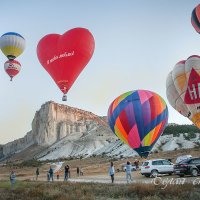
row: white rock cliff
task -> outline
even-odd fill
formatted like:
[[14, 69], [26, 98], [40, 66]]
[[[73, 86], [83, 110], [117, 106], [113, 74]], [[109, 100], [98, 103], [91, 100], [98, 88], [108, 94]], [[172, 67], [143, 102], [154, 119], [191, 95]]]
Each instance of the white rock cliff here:
[[[0, 159], [6, 159], [10, 157], [14, 160], [21, 159], [27, 159], [36, 158], [42, 160], [52, 160], [62, 158], [67, 158], [71, 157], [76, 158], [94, 156], [121, 157], [132, 157], [138, 155], [135, 151], [125, 144], [122, 143], [112, 132], [108, 125], [106, 117], [100, 117], [90, 112], [68, 106], [55, 103], [51, 101], [41, 106], [40, 110], [36, 112], [35, 116], [32, 122], [32, 130], [25, 135], [24, 137], [4, 145], [0, 145]], [[198, 147], [200, 143], [200, 136], [198, 132], [193, 139], [189, 140], [186, 133], [180, 134], [176, 137], [171, 134], [161, 136], [154, 147], [152, 151], [174, 151], [178, 149], [185, 149]]]
[[110, 130], [105, 120], [94, 114], [90, 112], [85, 111], [65, 105], [61, 105], [51, 101], [42, 105], [39, 111], [37, 111], [34, 118], [32, 122], [32, 130], [26, 134], [23, 138], [18, 139], [14, 141], [1, 146], [0, 153], [0, 158], [10, 156], [31, 146], [32, 145], [38, 145], [48, 147], [57, 142], [58, 142], [67, 136], [73, 133], [86, 133], [91, 130], [97, 128], [95, 127], [102, 126], [113, 138], [113, 135]]

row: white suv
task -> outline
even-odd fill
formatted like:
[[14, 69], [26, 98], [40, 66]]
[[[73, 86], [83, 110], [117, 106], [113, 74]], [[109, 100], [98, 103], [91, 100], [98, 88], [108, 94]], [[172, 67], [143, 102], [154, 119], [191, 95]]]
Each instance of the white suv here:
[[155, 177], [159, 174], [167, 174], [171, 175], [174, 171], [173, 163], [170, 162], [170, 161], [163, 159], [155, 159], [153, 160], [148, 160], [143, 163], [141, 169], [141, 174], [147, 177]]

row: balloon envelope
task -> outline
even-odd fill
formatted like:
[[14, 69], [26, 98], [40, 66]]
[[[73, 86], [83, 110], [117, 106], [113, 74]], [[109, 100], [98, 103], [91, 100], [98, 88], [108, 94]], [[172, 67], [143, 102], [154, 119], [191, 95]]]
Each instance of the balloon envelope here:
[[4, 67], [4, 68], [6, 72], [11, 78], [12, 81], [12, 78], [18, 74], [21, 69], [21, 64], [16, 60], [9, 60], [5, 62]]
[[69, 90], [81, 72], [87, 64], [91, 58], [93, 54], [95, 45], [94, 39], [91, 33], [87, 29], [83, 28], [75, 28], [68, 31], [62, 35], [56, 34], [50, 34], [43, 37], [39, 42], [37, 48], [37, 52], [38, 58], [41, 64], [50, 75], [63, 93], [66, 94]]
[[156, 142], [163, 131], [167, 123], [168, 119], [168, 111], [167, 106], [164, 100], [157, 94], [153, 92], [145, 90], [135, 90], [123, 94], [116, 98], [111, 104], [108, 111], [108, 120], [110, 127], [115, 134], [120, 139], [126, 144], [132, 148], [142, 157], [147, 157]]
[[5, 56], [7, 56], [8, 59], [14, 59], [23, 53], [23, 52], [25, 48], [25, 40], [20, 34], [13, 32], [10, 32], [3, 34], [0, 39], [0, 47]]
[[191, 19], [191, 21], [192, 25], [197, 32], [200, 33], [200, 4], [196, 6], [192, 12]]
[[187, 60], [183, 60], [177, 63], [169, 74], [166, 81], [166, 92], [168, 100], [172, 107], [184, 116], [189, 118], [199, 129], [200, 127], [200, 75], [199, 77], [200, 69], [200, 56], [194, 55], [190, 56]]

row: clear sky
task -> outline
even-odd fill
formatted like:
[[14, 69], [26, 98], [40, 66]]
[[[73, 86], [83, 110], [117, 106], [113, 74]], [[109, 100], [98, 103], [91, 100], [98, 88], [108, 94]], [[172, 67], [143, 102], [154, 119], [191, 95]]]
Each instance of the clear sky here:
[[16, 1], [1, 1], [0, 24], [0, 35], [11, 31], [19, 33], [26, 39], [26, 48], [24, 52], [17, 60], [21, 63], [22, 67], [20, 74], [14, 78], [14, 82], [10, 82], [8, 77], [4, 70], [4, 63], [7, 59], [0, 51], [0, 143], [2, 144], [24, 136], [31, 128], [31, 123], [36, 111], [40, 108], [43, 103], [51, 100], [61, 104], [62, 94], [52, 79], [39, 63], [36, 53], [36, 47], [39, 40], [47, 34], [52, 33], [62, 34], [68, 30], [77, 27], [83, 27], [89, 29], [95, 38], [95, 51], [93, 56], [89, 63], [74, 84], [68, 94], [68, 101], [64, 104], [90, 111], [98, 115], [106, 115], [109, 105], [116, 97], [125, 92], [138, 89], [145, 89], [153, 91], [159, 94], [166, 100], [169, 110], [169, 122], [184, 124], [191, 123], [188, 119], [182, 116], [173, 109], [167, 101], [165, 84], [167, 75], [178, 61], [184, 59], [194, 54], [200, 54], [200, 35], [195, 32], [190, 22], [191, 13], [193, 9], [199, 2], [198, 0], [95, 0], [20, 0]]

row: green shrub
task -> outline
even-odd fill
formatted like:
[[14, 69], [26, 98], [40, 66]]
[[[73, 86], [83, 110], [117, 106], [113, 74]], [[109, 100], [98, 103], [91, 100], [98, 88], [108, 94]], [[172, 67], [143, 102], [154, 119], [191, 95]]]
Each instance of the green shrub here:
[[182, 133], [188, 133], [192, 135], [191, 137], [193, 137], [195, 133], [200, 133], [200, 128], [199, 130], [196, 126], [192, 125], [168, 125], [165, 129], [163, 133], [163, 135], [172, 134], [175, 136], [179, 136], [181, 132]]

